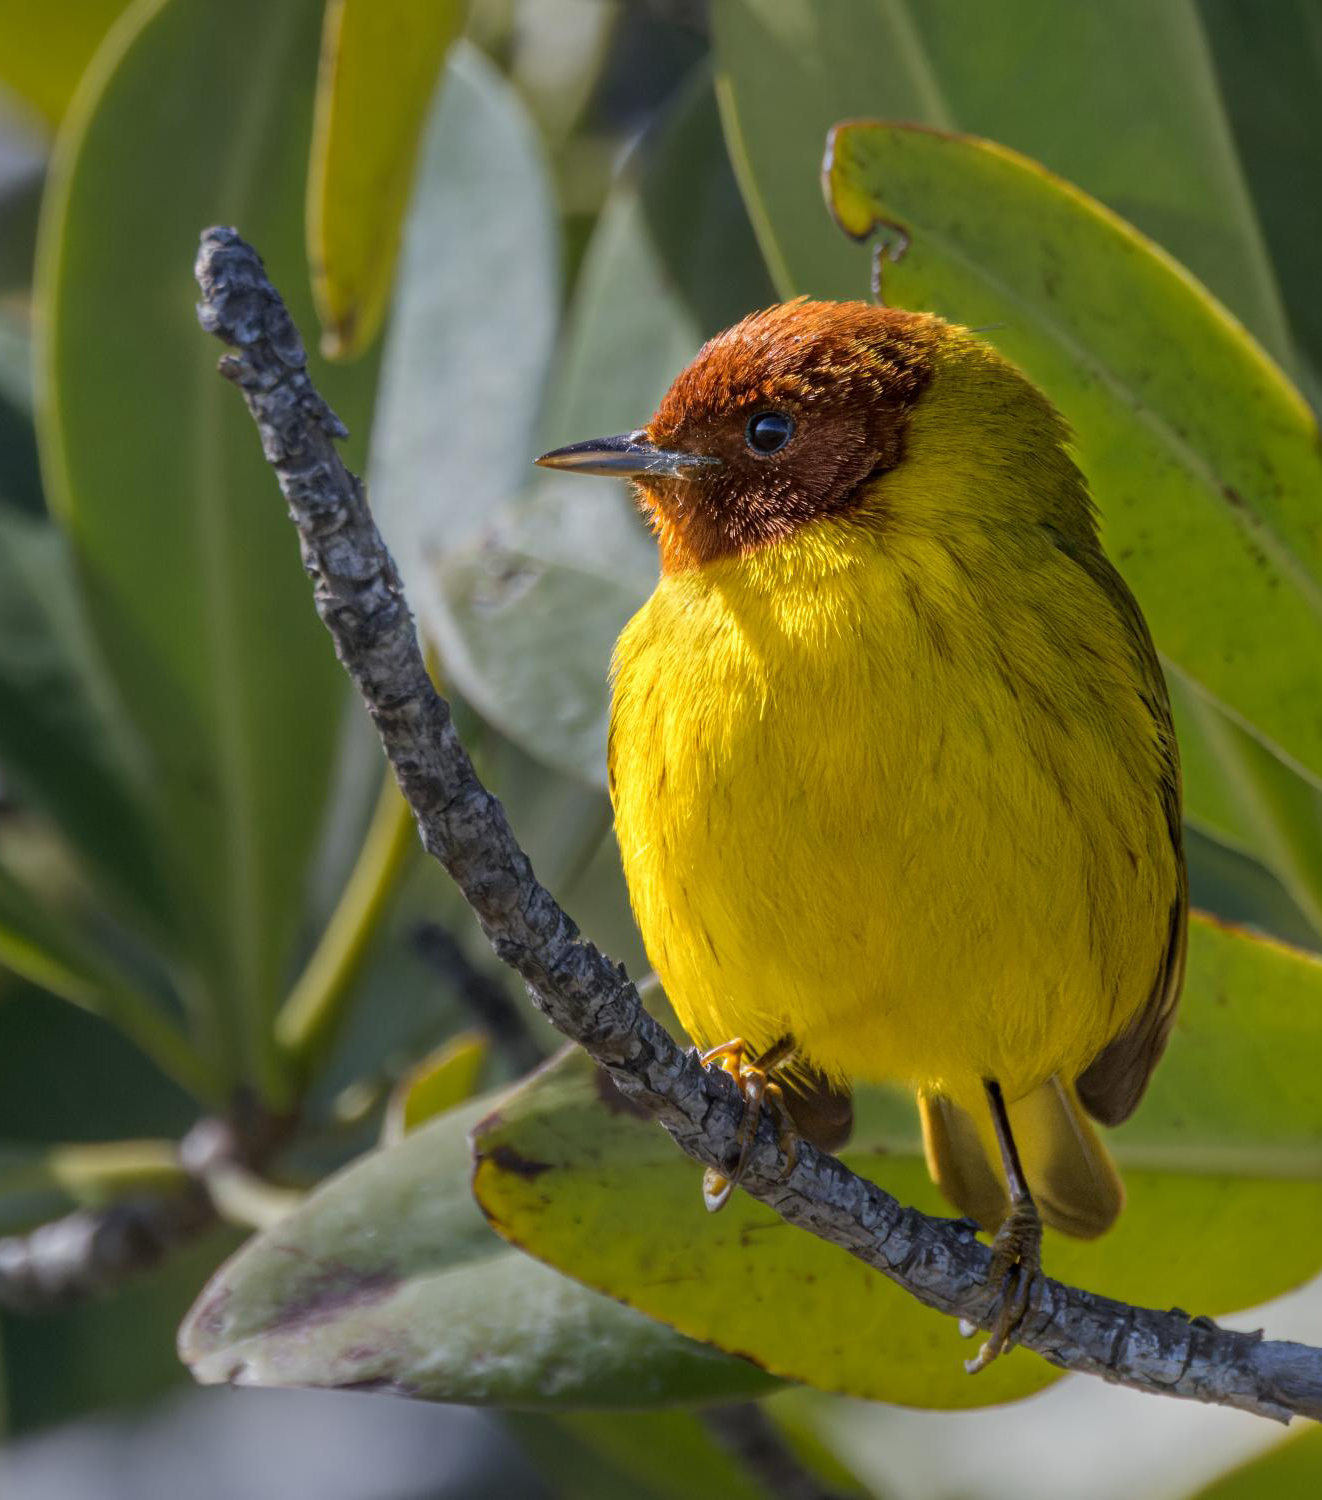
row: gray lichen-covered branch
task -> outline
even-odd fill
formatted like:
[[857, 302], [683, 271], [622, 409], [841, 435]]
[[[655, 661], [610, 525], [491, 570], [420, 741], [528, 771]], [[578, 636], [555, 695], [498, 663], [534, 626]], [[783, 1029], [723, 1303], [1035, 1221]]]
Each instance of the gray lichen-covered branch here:
[[[586, 940], [537, 879], [496, 798], [482, 785], [427, 672], [396, 568], [372, 517], [360, 481], [345, 468], [334, 445], [345, 429], [311, 384], [301, 339], [255, 252], [231, 229], [206, 230], [197, 265], [201, 325], [237, 351], [222, 358], [220, 369], [243, 393], [297, 529], [317, 608], [374, 721], [427, 848], [457, 880], [498, 955], [520, 973], [534, 1002], [555, 1028], [587, 1050], [623, 1091], [655, 1116], [687, 1154], [705, 1166], [726, 1170], [736, 1154], [742, 1104], [732, 1080], [682, 1049], [644, 1009], [626, 973]], [[1322, 1350], [1223, 1329], [1181, 1313], [1134, 1307], [1043, 1278], [1018, 1341], [1055, 1365], [1141, 1390], [1230, 1406], [1282, 1420], [1296, 1414], [1322, 1419]], [[771, 1120], [764, 1121], [741, 1186], [789, 1222], [855, 1255], [931, 1308], [989, 1330], [1000, 1292], [986, 1283], [990, 1253], [967, 1223], [932, 1218], [903, 1205], [832, 1158], [804, 1143], [788, 1175]]]
[[80, 1209], [25, 1234], [0, 1238], [0, 1308], [26, 1313], [44, 1312], [111, 1290], [128, 1278], [158, 1263], [170, 1252], [194, 1239], [217, 1221], [207, 1194], [194, 1183], [173, 1195], [148, 1195], [119, 1202], [102, 1209]]

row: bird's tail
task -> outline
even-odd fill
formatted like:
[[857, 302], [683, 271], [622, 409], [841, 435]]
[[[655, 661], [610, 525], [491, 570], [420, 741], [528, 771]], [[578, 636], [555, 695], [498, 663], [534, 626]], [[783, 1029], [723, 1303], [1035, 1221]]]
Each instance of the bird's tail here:
[[[1083, 1112], [1074, 1089], [1055, 1076], [1008, 1108], [1011, 1126], [1027, 1180], [1045, 1223], [1075, 1238], [1096, 1238], [1113, 1224], [1124, 1202], [1123, 1186], [1109, 1153]], [[983, 1107], [976, 1116], [948, 1099], [922, 1094], [919, 1099], [925, 1149], [931, 1176], [955, 1207], [990, 1231], [998, 1227], [1008, 1211], [1008, 1195], [1000, 1171], [991, 1164], [999, 1159], [989, 1108]]]

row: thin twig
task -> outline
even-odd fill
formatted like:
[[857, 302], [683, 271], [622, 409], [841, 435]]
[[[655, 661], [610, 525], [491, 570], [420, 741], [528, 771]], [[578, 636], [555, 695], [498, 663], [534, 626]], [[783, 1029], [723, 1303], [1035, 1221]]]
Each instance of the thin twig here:
[[314, 951], [279, 1012], [275, 1024], [277, 1041], [303, 1077], [311, 1075], [315, 1062], [331, 1049], [389, 900], [399, 884], [411, 853], [416, 850], [409, 813], [393, 782], [385, 778], [370, 825], [346, 885]]
[[[241, 352], [223, 357], [220, 370], [242, 390], [297, 527], [319, 614], [333, 637], [337, 654], [365, 700], [428, 850], [447, 868], [472, 906], [498, 955], [522, 975], [534, 1002], [560, 1032], [582, 1045], [626, 1093], [655, 1115], [688, 1154], [704, 1165], [727, 1171], [736, 1152], [742, 1105], [732, 1079], [704, 1067], [645, 1012], [627, 975], [589, 943], [536, 879], [498, 801], [482, 786], [427, 673], [397, 571], [367, 507], [361, 484], [344, 466], [333, 443], [345, 430], [310, 382], [302, 341], [255, 253], [230, 228], [205, 231], [197, 266], [201, 326]], [[1019, 1342], [1058, 1366], [1142, 1390], [1230, 1406], [1282, 1420], [1296, 1413], [1322, 1419], [1322, 1350], [1227, 1330], [1177, 1312], [1137, 1308], [1043, 1278]], [[988, 1330], [998, 1309], [999, 1289], [986, 1285], [990, 1254], [967, 1224], [922, 1215], [805, 1143], [788, 1175], [771, 1120], [759, 1131], [742, 1187], [790, 1222], [856, 1255], [929, 1306]]]
[[0, 1238], [0, 1307], [28, 1314], [49, 1311], [111, 1290], [129, 1278], [159, 1263], [168, 1253], [192, 1241], [217, 1221], [207, 1191], [199, 1183], [189, 1183], [178, 1193], [134, 1197], [100, 1209], [80, 1209], [25, 1234]]
[[454, 936], [436, 922], [423, 922], [412, 932], [412, 945], [466, 1008], [472, 1020], [488, 1035], [497, 1054], [507, 1062], [517, 1075], [521, 1075], [538, 1066], [545, 1058], [545, 1050], [539, 1045], [522, 1012], [501, 986], [473, 965]]
[[[173, 1148], [172, 1174], [157, 1167], [153, 1179], [171, 1178], [167, 1186], [152, 1190], [144, 1178], [131, 1186], [121, 1182], [131, 1163], [123, 1149], [96, 1174], [89, 1154], [110, 1155], [116, 1147], [85, 1147], [82, 1174], [84, 1190], [94, 1183], [111, 1200], [97, 1206], [80, 1208], [27, 1232], [0, 1237], [0, 1308], [25, 1314], [40, 1314], [112, 1291], [194, 1241], [232, 1214], [239, 1203], [259, 1204], [269, 1218], [292, 1201], [289, 1192], [259, 1178], [255, 1172], [284, 1141], [292, 1121], [266, 1115], [251, 1097], [239, 1101], [234, 1118], [202, 1117]], [[128, 1143], [139, 1161], [145, 1156], [141, 1146], [154, 1143]]]

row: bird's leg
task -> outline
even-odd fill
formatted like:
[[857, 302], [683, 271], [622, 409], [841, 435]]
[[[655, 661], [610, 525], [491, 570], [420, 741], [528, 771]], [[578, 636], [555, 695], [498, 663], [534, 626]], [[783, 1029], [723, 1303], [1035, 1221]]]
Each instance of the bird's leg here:
[[1000, 1282], [1002, 1293], [1001, 1307], [988, 1339], [975, 1358], [965, 1363], [970, 1375], [986, 1368], [1000, 1354], [1011, 1347], [1030, 1305], [1033, 1290], [1041, 1272], [1042, 1222], [1025, 1178], [1000, 1085], [994, 1080], [986, 1080], [985, 1086], [1009, 1193], [1010, 1210], [994, 1237], [987, 1283]]
[[779, 1145], [788, 1158], [786, 1172], [792, 1169], [796, 1158], [795, 1138], [781, 1089], [771, 1075], [791, 1058], [795, 1050], [794, 1037], [784, 1036], [751, 1062], [746, 1056], [746, 1045], [742, 1039], [736, 1039], [703, 1052], [700, 1059], [706, 1066], [716, 1062], [735, 1079], [744, 1102], [744, 1113], [739, 1132], [739, 1154], [733, 1173], [728, 1177], [712, 1168], [705, 1169], [703, 1179], [704, 1206], [713, 1213], [725, 1206], [744, 1172], [765, 1106], [771, 1105], [776, 1118]]

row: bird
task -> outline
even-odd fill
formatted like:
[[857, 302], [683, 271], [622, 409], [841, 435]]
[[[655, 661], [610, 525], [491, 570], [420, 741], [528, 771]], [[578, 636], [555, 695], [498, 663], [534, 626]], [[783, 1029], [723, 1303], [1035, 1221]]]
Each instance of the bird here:
[[1111, 1226], [1123, 1204], [1123, 1184], [1092, 1122], [1115, 1126], [1134, 1112], [1171, 1031], [1183, 978], [1187, 917], [1179, 758], [1163, 671], [1139, 605], [1102, 548], [1096, 510], [1063, 416], [1021, 369], [968, 329], [934, 315], [866, 303], [797, 299], [757, 311], [704, 344], [641, 429], [557, 448], [536, 462], [562, 471], [627, 478], [659, 548], [658, 586], [620, 634], [611, 664], [608, 778], [623, 871], [647, 956], [703, 1061], [735, 1077], [745, 1105], [737, 1159], [703, 1178], [708, 1208], [721, 1208], [741, 1174], [764, 1106], [775, 1110], [784, 1137], [835, 1151], [848, 1136], [855, 1083], [896, 1083], [915, 1092], [930, 1175], [955, 1207], [993, 1236], [988, 1283], [1002, 1293], [975, 1371], [1012, 1346], [1042, 1274], [1042, 1224], [1088, 1239]]

